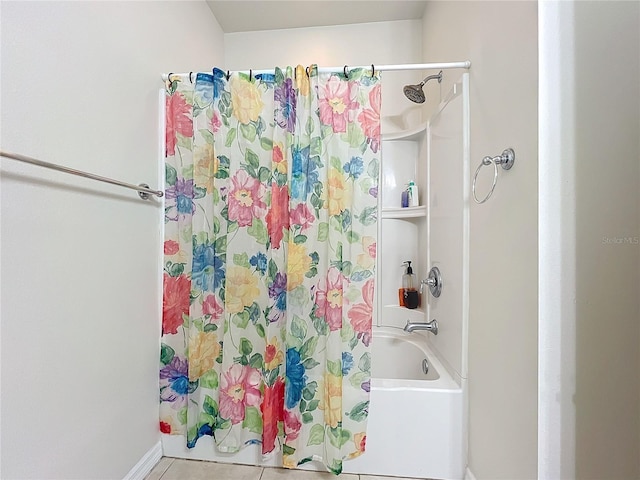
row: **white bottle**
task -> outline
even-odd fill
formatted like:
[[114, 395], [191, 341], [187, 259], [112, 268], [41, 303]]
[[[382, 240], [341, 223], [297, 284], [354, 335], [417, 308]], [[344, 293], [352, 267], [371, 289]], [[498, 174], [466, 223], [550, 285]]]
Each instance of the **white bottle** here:
[[415, 207], [419, 206], [418, 190], [417, 185], [415, 185], [414, 181], [410, 181], [407, 188], [408, 193], [409, 197], [409, 207]]

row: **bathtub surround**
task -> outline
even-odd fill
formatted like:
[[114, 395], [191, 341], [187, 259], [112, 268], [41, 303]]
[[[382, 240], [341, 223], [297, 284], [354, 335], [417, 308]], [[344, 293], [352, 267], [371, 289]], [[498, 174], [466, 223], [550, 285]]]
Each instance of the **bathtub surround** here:
[[165, 240], [163, 330], [160, 381], [160, 424], [163, 432], [186, 436], [186, 447], [193, 448], [200, 437], [213, 435], [219, 452], [233, 455], [248, 445], [260, 445], [263, 457], [282, 451], [282, 465], [292, 468], [315, 460], [337, 475], [343, 468], [342, 461], [357, 457], [364, 451], [369, 403], [371, 358], [370, 350], [377, 234], [376, 219], [380, 148], [380, 78], [370, 69], [352, 69], [345, 73], [319, 73], [314, 65], [306, 69], [299, 65], [256, 76], [213, 69], [213, 75], [198, 73], [193, 84], [170, 77], [167, 83]]

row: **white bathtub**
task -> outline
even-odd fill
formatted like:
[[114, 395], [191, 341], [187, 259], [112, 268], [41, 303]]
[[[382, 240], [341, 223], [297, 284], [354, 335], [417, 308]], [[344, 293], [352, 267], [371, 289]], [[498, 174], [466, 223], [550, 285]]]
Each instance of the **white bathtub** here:
[[[400, 328], [386, 327], [374, 327], [372, 347], [372, 374], [366, 450], [362, 456], [342, 463], [345, 473], [456, 480], [462, 480], [466, 466], [463, 430], [463, 401], [462, 390], [430, 350], [422, 335], [405, 333]], [[201, 438], [194, 449], [185, 449], [183, 437], [162, 434], [164, 456], [266, 466], [281, 466], [281, 455], [275, 455], [265, 462], [261, 457], [259, 447], [250, 446], [235, 454], [225, 454], [217, 451], [210, 436]], [[308, 470], [323, 470], [322, 465], [310, 462], [301, 467]], [[422, 370], [422, 362], [426, 357], [429, 364], [429, 372], [426, 376]]]
[[[360, 457], [343, 463], [345, 473], [352, 473], [411, 477], [418, 478], [463, 479], [466, 466], [463, 426], [463, 397], [462, 390], [430, 350], [422, 335], [408, 334], [397, 328], [380, 327], [374, 329], [372, 348], [372, 362], [371, 401], [368, 420], [366, 452]], [[421, 363], [426, 357], [429, 364], [429, 375], [424, 375]]]

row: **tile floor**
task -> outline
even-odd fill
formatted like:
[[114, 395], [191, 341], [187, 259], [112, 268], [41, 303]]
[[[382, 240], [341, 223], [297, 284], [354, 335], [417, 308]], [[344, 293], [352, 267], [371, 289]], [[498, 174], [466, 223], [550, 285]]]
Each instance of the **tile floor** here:
[[326, 472], [316, 472], [297, 470], [290, 470], [277, 468], [227, 464], [203, 461], [178, 459], [163, 457], [145, 480], [418, 480], [406, 478], [348, 474], [342, 474], [338, 477]]

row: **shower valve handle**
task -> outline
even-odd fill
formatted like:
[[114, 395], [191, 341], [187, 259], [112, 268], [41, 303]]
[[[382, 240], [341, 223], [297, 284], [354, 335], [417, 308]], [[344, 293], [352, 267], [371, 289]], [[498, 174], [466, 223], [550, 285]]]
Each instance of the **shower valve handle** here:
[[440, 271], [437, 267], [433, 267], [429, 272], [428, 277], [421, 281], [420, 292], [421, 294], [424, 285], [427, 285], [431, 294], [435, 297], [439, 297], [442, 291], [443, 284], [441, 275]]

